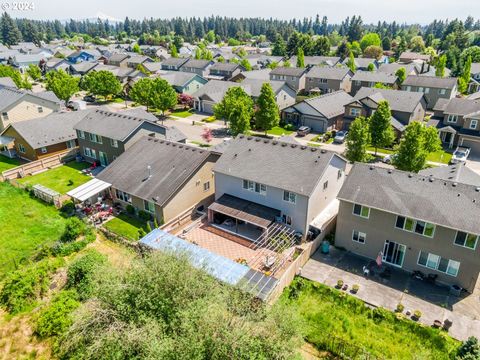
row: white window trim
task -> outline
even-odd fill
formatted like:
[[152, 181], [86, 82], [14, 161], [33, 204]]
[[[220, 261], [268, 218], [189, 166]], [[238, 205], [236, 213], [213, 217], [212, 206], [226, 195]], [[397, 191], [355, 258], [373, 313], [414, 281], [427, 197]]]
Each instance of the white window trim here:
[[457, 123], [458, 119], [458, 115], [453, 114], [449, 114], [447, 118], [447, 123]]
[[[352, 214], [355, 216], [361, 217], [362, 218], [369, 219], [370, 212], [371, 208], [363, 205], [354, 203], [352, 207]], [[367, 208], [368, 208], [368, 216], [364, 217], [366, 216], [361, 215], [362, 211], [364, 207]], [[361, 207], [360, 214], [355, 214], [355, 205], [359, 205]]]
[[48, 151], [47, 147], [42, 147], [40, 150], [42, 154], [46, 154]]
[[[457, 277], [460, 269], [461, 262], [455, 260], [444, 258], [444, 259], [448, 260], [446, 271], [442, 271], [438, 269], [438, 267], [442, 258], [441, 256], [434, 254], [427, 252], [429, 251], [424, 251], [420, 250], [418, 254], [417, 261], [417, 265], [418, 265], [425, 268], [445, 274], [452, 277]], [[437, 256], [438, 260], [435, 268], [429, 267], [426, 264], [424, 265], [419, 262], [422, 251], [423, 252], [428, 254], [427, 259], [427, 264], [428, 262], [428, 257], [431, 255]], [[448, 273], [448, 269], [450, 266], [451, 261], [452, 262], [458, 263], [458, 267], [457, 271], [455, 275]]]
[[[475, 251], [477, 247], [478, 242], [480, 238], [480, 235], [473, 234], [462, 231], [457, 230], [454, 238], [453, 243], [454, 245], [460, 247]], [[458, 235], [459, 232], [462, 232], [468, 235], [476, 235], [476, 237], [475, 244], [473, 248], [463, 245], [461, 245], [456, 243], [456, 239]], [[465, 242], [466, 244], [466, 241]]]
[[[293, 192], [285, 190], [284, 189], [282, 198], [284, 202], [291, 204], [296, 204], [296, 202], [297, 194]], [[288, 200], [285, 200], [285, 193], [289, 193]], [[294, 201], [291, 201], [291, 194], [295, 195], [294, 196]]]
[[[356, 243], [364, 245], [366, 242], [366, 233], [362, 232], [357, 230], [352, 230], [352, 241]], [[358, 237], [359, 239], [362, 235], [364, 240], [363, 242], [356, 240], [354, 238], [355, 231], [359, 232], [358, 233]]]
[[[155, 204], [153, 202], [146, 200], [144, 200], [144, 210], [149, 213], [151, 214], [155, 214]], [[149, 206], [151, 203], [153, 206], [153, 210], [150, 209]], [[147, 205], [148, 203], [148, 207]]]
[[85, 132], [82, 130], [78, 130], [79, 132], [79, 138], [84, 139], [85, 139]]
[[[478, 125], [478, 120], [474, 119], [471, 119], [469, 127], [469, 129], [476, 129]], [[471, 125], [475, 124], [474, 125], [474, 126]]]
[[18, 147], [20, 153], [25, 154], [26, 152], [26, 150], [23, 144], [19, 144]]

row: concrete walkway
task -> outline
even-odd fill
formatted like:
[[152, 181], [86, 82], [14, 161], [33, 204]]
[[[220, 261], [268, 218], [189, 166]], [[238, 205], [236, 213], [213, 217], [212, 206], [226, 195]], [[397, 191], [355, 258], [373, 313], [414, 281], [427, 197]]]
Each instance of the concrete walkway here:
[[449, 331], [450, 335], [459, 340], [464, 340], [471, 336], [480, 337], [480, 304], [478, 294], [459, 298], [449, 294], [448, 288], [429, 284], [418, 280], [412, 279], [409, 274], [401, 270], [393, 269], [389, 279], [383, 279], [377, 276], [365, 278], [362, 273], [363, 266], [367, 264], [370, 260], [331, 247], [331, 253], [325, 256], [318, 250], [305, 265], [300, 273], [302, 277], [334, 287], [340, 279], [351, 288], [356, 283], [361, 288], [355, 296], [372, 306], [385, 308], [394, 311], [399, 303], [405, 306], [405, 312], [418, 310], [422, 311], [421, 323], [431, 326], [435, 320], [443, 321], [448, 319], [454, 323]]

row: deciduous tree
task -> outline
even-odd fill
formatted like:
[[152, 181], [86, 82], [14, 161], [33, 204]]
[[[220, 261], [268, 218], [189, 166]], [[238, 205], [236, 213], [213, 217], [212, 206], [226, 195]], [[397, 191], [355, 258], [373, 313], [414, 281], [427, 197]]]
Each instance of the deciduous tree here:
[[229, 122], [230, 132], [235, 136], [241, 133], [247, 133], [250, 129], [250, 121], [252, 117], [254, 109], [253, 108], [253, 102], [249, 95], [240, 87], [230, 87], [221, 102], [214, 106], [214, 114], [217, 119], [223, 119]]
[[363, 52], [366, 48], [370, 46], [374, 46], [381, 47], [381, 40], [378, 34], [376, 33], [368, 33], [364, 35], [360, 41], [360, 46]]
[[370, 157], [367, 151], [371, 139], [370, 134], [369, 124], [369, 120], [364, 117], [357, 117], [351, 124], [347, 135], [346, 144], [346, 156], [349, 161], [354, 162], [366, 162]]
[[302, 48], [299, 48], [297, 52], [297, 61], [296, 66], [299, 68], [303, 68], [305, 67], [305, 63], [304, 52]]
[[61, 69], [60, 70], [48, 72], [46, 76], [46, 90], [53, 91], [58, 98], [65, 101], [67, 103], [73, 94], [79, 91], [79, 78], [71, 76]]
[[400, 85], [405, 81], [406, 77], [406, 69], [404, 67], [400, 67], [395, 73], [396, 77], [397, 75], [399, 85]]
[[98, 71], [92, 71], [83, 77], [81, 84], [82, 88], [88, 91], [93, 94], [102, 96], [105, 98], [116, 95], [122, 91], [122, 87], [120, 82], [115, 75], [108, 71], [104, 70]]

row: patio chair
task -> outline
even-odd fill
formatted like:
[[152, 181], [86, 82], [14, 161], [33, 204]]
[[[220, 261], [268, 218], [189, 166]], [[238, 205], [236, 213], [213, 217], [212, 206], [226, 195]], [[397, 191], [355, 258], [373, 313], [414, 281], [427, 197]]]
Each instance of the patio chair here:
[[273, 256], [269, 256], [267, 255], [264, 260], [264, 264], [265, 268], [269, 269], [275, 264], [276, 260], [277, 259]]

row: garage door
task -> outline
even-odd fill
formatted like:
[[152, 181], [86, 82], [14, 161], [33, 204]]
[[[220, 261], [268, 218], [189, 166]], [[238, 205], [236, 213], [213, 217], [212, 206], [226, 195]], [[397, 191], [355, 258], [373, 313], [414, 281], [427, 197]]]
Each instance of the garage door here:
[[469, 147], [471, 150], [469, 158], [472, 159], [480, 159], [480, 140], [478, 141], [463, 139], [463, 143], [462, 141], [460, 142], [461, 146]]
[[326, 123], [323, 119], [315, 118], [304, 116], [302, 119], [302, 125], [310, 127], [314, 132], [322, 133], [326, 132]]
[[203, 112], [208, 114], [212, 114], [214, 113], [213, 109], [214, 103], [204, 101], [203, 104]]

